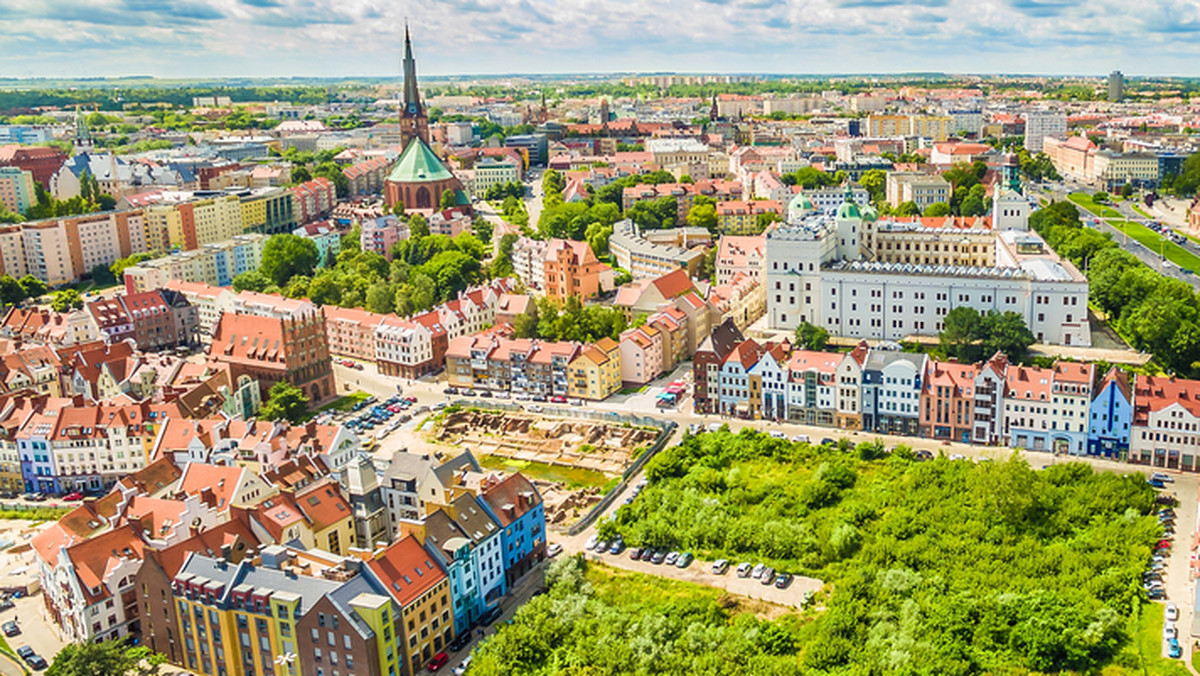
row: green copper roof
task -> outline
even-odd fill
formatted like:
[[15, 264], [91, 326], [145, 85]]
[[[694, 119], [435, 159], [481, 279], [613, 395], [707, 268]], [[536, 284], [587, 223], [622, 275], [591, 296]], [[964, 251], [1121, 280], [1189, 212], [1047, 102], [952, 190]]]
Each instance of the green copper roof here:
[[848, 183], [846, 187], [844, 201], [839, 207], [836, 216], [838, 220], [856, 219], [860, 219], [861, 215], [858, 205], [854, 200], [852, 189]]
[[814, 210], [814, 207], [810, 199], [802, 192], [800, 192], [793, 197], [789, 203], [788, 208], [789, 211], [801, 209], [810, 212]]
[[452, 178], [452, 174], [423, 140], [418, 137], [411, 140], [388, 176], [388, 181], [403, 183], [428, 182], [440, 181]]
[[869, 204], [861, 209], [861, 216], [864, 221], [875, 221], [879, 218], [876, 209]]

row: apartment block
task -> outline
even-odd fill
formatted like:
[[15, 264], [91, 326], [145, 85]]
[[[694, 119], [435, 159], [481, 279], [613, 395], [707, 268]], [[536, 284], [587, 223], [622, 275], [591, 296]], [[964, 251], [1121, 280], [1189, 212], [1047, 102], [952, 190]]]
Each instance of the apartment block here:
[[572, 296], [583, 300], [592, 298], [613, 288], [613, 271], [611, 267], [599, 261], [588, 243], [552, 238], [547, 243], [543, 271], [544, 277], [543, 290], [548, 299], [563, 302]]
[[0, 203], [7, 211], [17, 214], [23, 214], [30, 206], [36, 202], [36, 197], [32, 172], [11, 166], [0, 166]]
[[[237, 275], [260, 268], [262, 250], [268, 235], [256, 234], [239, 235], [226, 241], [203, 245], [199, 249], [174, 253], [167, 256], [146, 261], [126, 269], [124, 282], [127, 291], [131, 293], [166, 287], [173, 281], [204, 284], [214, 286], [229, 286]], [[0, 234], [0, 251], [3, 251], [3, 240]]]

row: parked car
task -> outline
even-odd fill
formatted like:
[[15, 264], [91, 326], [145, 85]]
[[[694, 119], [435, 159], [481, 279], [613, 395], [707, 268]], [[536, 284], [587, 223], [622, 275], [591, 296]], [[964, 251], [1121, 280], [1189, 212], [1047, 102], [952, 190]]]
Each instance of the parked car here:
[[482, 398], [493, 398], [493, 393], [489, 390], [482, 390], [477, 394]]
[[776, 430], [772, 430], [767, 433], [771, 438], [778, 439], [786, 439], [786, 435], [782, 431]]
[[689, 567], [694, 559], [693, 555], [689, 552], [680, 553], [675, 565], [681, 569]]
[[798, 434], [791, 437], [791, 441], [797, 443], [809, 443], [809, 436], [802, 434]]
[[63, 499], [67, 501], [77, 501], [83, 499], [83, 494], [77, 491], [75, 491], [64, 495]]
[[776, 570], [772, 567], [768, 567], [764, 569], [760, 578], [760, 583], [765, 586], [772, 584], [776, 575]]
[[585, 542], [585, 550], [589, 551], [594, 550], [596, 545], [599, 541], [598, 535], [594, 534]]
[[1151, 479], [1156, 479], [1163, 482], [1168, 483], [1173, 483], [1174, 479], [1169, 475], [1165, 473], [1160, 472], [1156, 472], [1151, 475]]
[[776, 589], [784, 589], [788, 587], [792, 581], [793, 577], [790, 573], [783, 572], [779, 574], [775, 582]]
[[449, 657], [447, 653], [443, 652], [438, 652], [429, 663], [426, 667], [431, 671], [436, 671], [447, 664], [449, 661]]
[[630, 550], [629, 555], [630, 560], [634, 560], [635, 561], [640, 560], [642, 553], [642, 548], [635, 547]]
[[749, 562], [741, 562], [736, 569], [736, 573], [737, 577], [741, 578], [745, 578], [750, 575], [752, 566]]
[[1170, 658], [1177, 659], [1181, 657], [1182, 653], [1181, 646], [1176, 638], [1173, 638], [1168, 641], [1168, 654]]
[[36, 654], [32, 648], [27, 645], [22, 645], [16, 649], [17, 654], [23, 659], [27, 659], [31, 656]]
[[1178, 618], [1178, 610], [1176, 604], [1173, 602], [1167, 602], [1165, 609], [1165, 617], [1168, 621], [1175, 622]]
[[1165, 488], [1165, 483], [1158, 479], [1151, 478], [1147, 480], [1147, 483], [1153, 487], [1159, 489]]
[[724, 559], [719, 559], [713, 563], [712, 567], [712, 571], [714, 575], [722, 575], [728, 570], [729, 566], [729, 562]]
[[547, 556], [552, 557], [556, 556], [561, 553], [563, 549], [561, 545], [557, 543], [551, 543], [547, 548]]
[[707, 426], [708, 432], [717, 432], [721, 430], [722, 425], [719, 423], [711, 423]]
[[454, 668], [453, 673], [456, 676], [463, 676], [466, 672], [470, 665], [472, 660], [472, 655], [468, 654], [466, 658], [456, 667]]
[[597, 544], [594, 551], [601, 553], [605, 553], [609, 548], [609, 542], [601, 540]]
[[1149, 589], [1147, 593], [1148, 598], [1152, 600], [1161, 600], [1166, 598], [1165, 589], [1158, 587], [1157, 588]]
[[670, 551], [666, 556], [664, 560], [664, 565], [671, 566], [675, 565], [680, 555], [678, 551]]
[[751, 578], [756, 579], [756, 580], [761, 579], [763, 573], [766, 567], [763, 563], [757, 563], [753, 568], [751, 572]]
[[48, 668], [48, 664], [44, 658], [36, 654], [32, 654], [26, 661], [29, 666], [36, 671], [41, 671]]
[[640, 560], [644, 562], [651, 562], [656, 551], [648, 547], [643, 549]]
[[483, 613], [480, 618], [480, 623], [486, 626], [488, 626], [498, 619], [502, 615], [503, 611], [501, 607], [497, 605], [490, 608]]
[[666, 550], [661, 549], [654, 552], [651, 559], [651, 563], [655, 565], [659, 565], [663, 563], [667, 556]]
[[21, 631], [19, 627], [15, 621], [9, 621], [0, 626], [5, 636], [8, 637], [19, 635]]
[[450, 652], [457, 652], [467, 646], [471, 642], [472, 632], [462, 632], [452, 641], [447, 646]]
[[608, 550], [610, 554], [616, 555], [621, 553], [625, 549], [625, 544], [621, 538], [617, 538], [611, 545]]
[[550, 397], [550, 402], [553, 403], [560, 404], [567, 403], [567, 398], [563, 396], [559, 395], [554, 396]]
[[1165, 624], [1163, 632], [1164, 634], [1164, 638], [1169, 640], [1172, 639], [1177, 639], [1178, 634], [1177, 630], [1173, 624]]

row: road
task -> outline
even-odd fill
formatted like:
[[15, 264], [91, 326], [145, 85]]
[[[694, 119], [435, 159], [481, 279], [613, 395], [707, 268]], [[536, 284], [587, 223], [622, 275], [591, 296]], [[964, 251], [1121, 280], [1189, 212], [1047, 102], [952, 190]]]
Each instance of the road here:
[[[1200, 276], [1186, 274], [1175, 264], [1165, 260], [1159, 252], [1147, 247], [1110, 224], [1108, 218], [1100, 217], [1081, 209], [1085, 227], [1093, 228], [1112, 235], [1115, 242], [1151, 268], [1166, 276], [1182, 280], [1200, 292]], [[1057, 201], [1068, 201], [1068, 192], [1079, 192], [1082, 188], [1067, 186], [1061, 189], [1055, 188], [1034, 189], [1035, 196]], [[1146, 218], [1132, 209], [1131, 203], [1127, 201], [1111, 205], [1121, 213], [1123, 218], [1117, 220], [1129, 220], [1144, 223]], [[1185, 241], [1184, 247], [1193, 253], [1200, 254], [1200, 247], [1190, 239]], [[1099, 229], [1094, 225], [1093, 218], [1100, 221]]]

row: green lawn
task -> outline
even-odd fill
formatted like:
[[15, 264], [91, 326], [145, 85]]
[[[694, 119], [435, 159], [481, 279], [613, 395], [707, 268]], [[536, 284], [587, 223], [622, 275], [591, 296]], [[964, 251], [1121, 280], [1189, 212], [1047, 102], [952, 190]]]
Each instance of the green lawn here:
[[564, 483], [569, 488], [597, 487], [602, 489], [612, 483], [612, 477], [602, 472], [576, 467], [569, 467], [533, 461], [517, 460], [495, 455], [480, 454], [476, 457], [483, 468], [512, 472], [519, 471], [529, 479], [539, 479]]
[[1165, 676], [1184, 676], [1190, 673], [1182, 661], [1162, 657], [1163, 641], [1162, 633], [1164, 620], [1164, 605], [1159, 603], [1146, 603], [1141, 606], [1141, 610], [1134, 635], [1134, 642], [1126, 646], [1118, 656], [1116, 661], [1123, 664], [1140, 666], [1141, 673]]
[[1068, 197], [1071, 201], [1091, 213], [1106, 219], [1108, 224], [1139, 242], [1155, 253], [1161, 252], [1167, 260], [1182, 268], [1200, 270], [1200, 257], [1160, 235], [1146, 226], [1124, 219], [1120, 213], [1109, 207], [1093, 203], [1088, 195], [1081, 193], [1073, 193]]
[[371, 395], [362, 391], [355, 391], [357, 392], [339, 398], [321, 407], [320, 411], [348, 411], [352, 409], [354, 405], [366, 399]]

